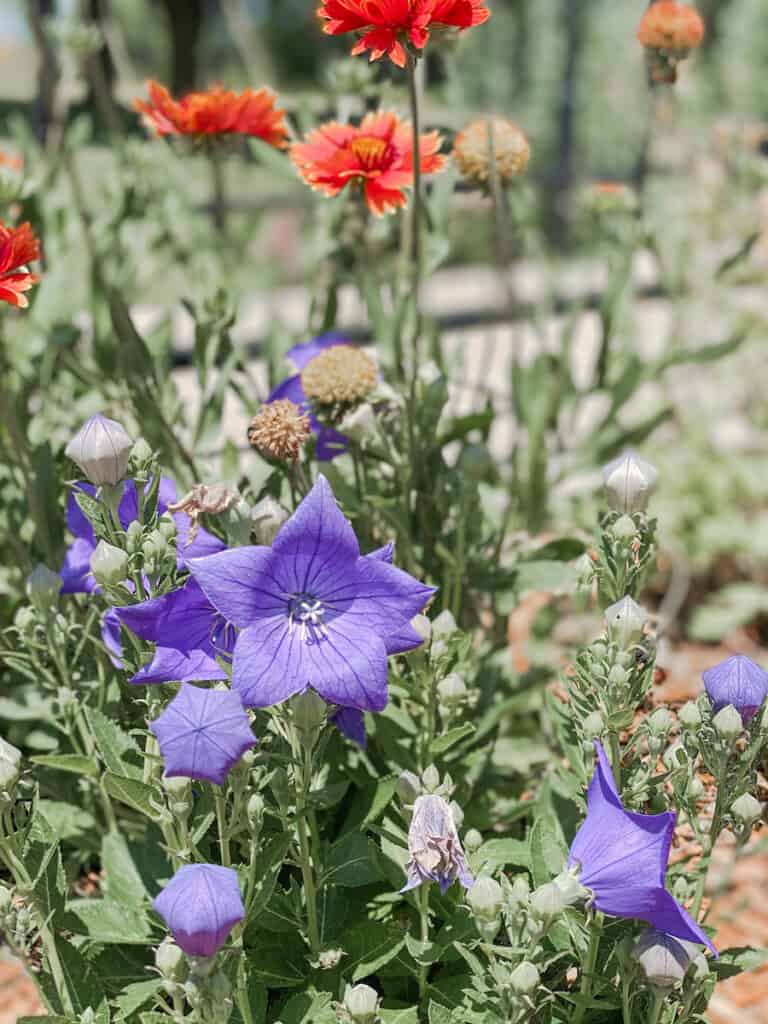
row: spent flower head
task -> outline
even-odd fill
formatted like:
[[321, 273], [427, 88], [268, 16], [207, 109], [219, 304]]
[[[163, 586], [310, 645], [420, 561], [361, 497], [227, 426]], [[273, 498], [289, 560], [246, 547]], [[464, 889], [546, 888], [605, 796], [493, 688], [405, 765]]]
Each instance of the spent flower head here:
[[457, 134], [454, 141], [454, 159], [462, 176], [471, 182], [485, 186], [494, 178], [491, 163], [491, 149], [493, 150], [496, 173], [500, 182], [507, 185], [525, 171], [530, 159], [530, 146], [525, 135], [515, 123], [499, 116], [475, 119]]
[[637, 38], [645, 48], [662, 51], [680, 59], [686, 57], [690, 51], [698, 47], [704, 39], [705, 29], [703, 19], [695, 7], [672, 0], [658, 0], [649, 6], [642, 16], [637, 32]]
[[467, 890], [472, 886], [474, 879], [468, 867], [457, 831], [453, 812], [446, 799], [436, 794], [426, 794], [418, 797], [415, 803], [408, 835], [409, 860], [407, 866], [408, 880], [401, 891], [405, 892], [415, 888], [426, 882], [433, 881], [438, 883], [443, 894], [457, 878]]
[[301, 382], [304, 394], [312, 402], [321, 406], [348, 406], [365, 399], [375, 389], [378, 378], [378, 369], [372, 357], [362, 350], [352, 345], [337, 345], [325, 349], [308, 362], [301, 373]]
[[248, 439], [251, 445], [263, 455], [281, 461], [295, 462], [311, 433], [309, 418], [298, 405], [287, 399], [277, 399], [269, 401], [261, 407], [250, 423], [248, 429]]

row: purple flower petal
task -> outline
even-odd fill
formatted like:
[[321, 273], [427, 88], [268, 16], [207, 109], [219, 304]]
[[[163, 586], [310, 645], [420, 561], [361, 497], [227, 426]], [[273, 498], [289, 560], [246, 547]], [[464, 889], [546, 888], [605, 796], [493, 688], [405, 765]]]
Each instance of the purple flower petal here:
[[341, 708], [330, 718], [333, 723], [345, 737], [365, 750], [367, 742], [364, 713], [356, 708]]
[[349, 442], [347, 437], [330, 427], [321, 426], [316, 431], [316, 445], [315, 452], [317, 460], [321, 462], [330, 461], [342, 454], [349, 448]]
[[228, 679], [228, 673], [214, 657], [202, 650], [183, 651], [173, 648], [158, 646], [151, 661], [128, 680], [131, 685], [151, 685], [174, 681], [223, 681]]
[[232, 684], [246, 707], [265, 707], [279, 703], [305, 690], [308, 684], [304, 655], [306, 644], [302, 642], [298, 630], [289, 632], [285, 618], [281, 616], [244, 630], [240, 633], [234, 651]]
[[424, 643], [424, 637], [417, 632], [408, 622], [395, 632], [386, 636], [385, 639], [386, 650], [388, 655], [394, 655], [406, 653], [420, 646]]
[[286, 581], [279, 576], [281, 567], [271, 548], [252, 546], [231, 549], [202, 558], [189, 560], [189, 568], [194, 578], [212, 603], [227, 621], [244, 630], [256, 620], [272, 617], [279, 614], [286, 615]]
[[457, 831], [453, 813], [450, 806], [444, 798], [435, 794], [421, 795], [416, 799], [408, 835], [409, 860], [407, 866], [407, 881], [401, 892], [406, 892], [425, 882], [434, 881], [439, 884], [441, 892], [444, 893], [457, 878], [466, 889], [474, 885], [474, 878], [469, 870]]
[[288, 400], [299, 406], [306, 411], [309, 407], [309, 403], [304, 393], [301, 381], [301, 377], [298, 374], [288, 378], [275, 387], [269, 394], [267, 398], [267, 404], [279, 400]]
[[230, 771], [244, 753], [256, 744], [247, 715], [237, 694], [231, 691], [204, 689], [183, 683], [178, 694], [157, 719], [150, 724], [150, 729], [158, 740], [165, 765], [165, 776], [203, 779], [222, 786]]
[[714, 951], [711, 942], [684, 909], [677, 904], [665, 888], [666, 870], [676, 817], [674, 813], [646, 815], [628, 811], [623, 807], [606, 754], [601, 744], [596, 742], [597, 761], [587, 798], [588, 810], [587, 817], [574, 838], [568, 861], [570, 867], [578, 867], [580, 884], [591, 891], [594, 904], [601, 911], [612, 916], [638, 918], [676, 937], [704, 943]]
[[734, 655], [707, 670], [703, 674], [705, 688], [715, 714], [728, 704], [733, 705], [740, 714], [745, 725], [751, 720], [762, 705], [768, 693], [768, 674], [762, 668], [749, 658], [743, 655]]
[[312, 489], [303, 500], [292, 517], [282, 526], [273, 543], [273, 551], [299, 565], [295, 573], [299, 591], [306, 591], [326, 572], [342, 561], [352, 562], [360, 556], [358, 542], [351, 525], [340, 509], [330, 486], [323, 475], [319, 475]]
[[233, 869], [210, 864], [194, 864], [181, 867], [153, 902], [153, 908], [162, 917], [178, 945], [188, 956], [212, 957], [225, 942], [233, 927], [245, 918], [245, 914], [237, 874]]
[[90, 560], [95, 548], [95, 543], [85, 538], [79, 537], [69, 546], [65, 554], [63, 563], [59, 571], [62, 581], [61, 594], [90, 593], [97, 589], [97, 585], [90, 568]]
[[322, 594], [324, 602], [330, 610], [362, 627], [378, 632], [385, 636], [396, 631], [408, 624], [423, 608], [436, 591], [397, 568], [382, 561], [359, 558], [353, 572], [347, 572], [343, 582], [332, 590], [316, 590]]
[[123, 668], [122, 655], [121, 622], [116, 609], [111, 608], [102, 616], [101, 632], [102, 640], [112, 663], [118, 669]]

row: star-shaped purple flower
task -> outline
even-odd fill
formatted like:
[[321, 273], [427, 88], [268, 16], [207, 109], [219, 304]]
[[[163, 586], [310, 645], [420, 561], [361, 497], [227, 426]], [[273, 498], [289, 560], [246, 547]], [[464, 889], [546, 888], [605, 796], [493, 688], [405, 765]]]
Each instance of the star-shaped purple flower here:
[[407, 866], [407, 881], [401, 892], [409, 891], [426, 882], [433, 881], [439, 884], [441, 893], [445, 893], [452, 883], [458, 879], [465, 888], [470, 888], [475, 881], [469, 870], [457, 831], [452, 809], [444, 798], [435, 794], [421, 795], [416, 799], [408, 835], [409, 860]]
[[245, 913], [236, 872], [230, 868], [207, 864], [192, 864], [181, 867], [153, 902], [153, 908], [162, 917], [178, 945], [188, 956], [211, 957], [222, 947], [233, 927], [244, 919]]
[[233, 684], [246, 706], [261, 707], [277, 704], [311, 687], [330, 704], [361, 710], [382, 711], [387, 702], [387, 659], [391, 646], [387, 638], [401, 635], [435, 591], [387, 562], [361, 556], [354, 531], [337, 504], [329, 484], [322, 476], [279, 532], [272, 547], [244, 547], [189, 561], [191, 572], [212, 603], [226, 619], [241, 631], [235, 644], [233, 662]]
[[665, 888], [666, 869], [676, 818], [672, 811], [651, 816], [625, 810], [616, 788], [612, 771], [602, 745], [596, 741], [597, 765], [587, 795], [588, 814], [572, 843], [568, 862], [569, 868], [578, 869], [579, 884], [591, 891], [591, 902], [600, 911], [611, 916], [641, 920], [670, 935], [705, 945], [716, 953], [713, 944], [696, 922]]
[[346, 451], [348, 444], [347, 437], [330, 427], [323, 425], [312, 412], [311, 405], [304, 393], [301, 378], [301, 372], [309, 362], [326, 349], [336, 346], [353, 344], [350, 340], [334, 333], [328, 333], [319, 336], [306, 343], [294, 346], [286, 354], [299, 372], [285, 380], [272, 391], [267, 399], [268, 404], [282, 398], [293, 402], [309, 415], [312, 430], [316, 437], [316, 446], [315, 453], [318, 461], [329, 461]]
[[768, 696], [768, 674], [758, 665], [745, 655], [733, 655], [703, 673], [705, 688], [715, 714], [726, 706], [731, 705], [739, 712], [745, 725], [753, 718]]
[[182, 587], [163, 596], [115, 609], [120, 622], [141, 638], [157, 645], [152, 661], [132, 677], [128, 682], [140, 685], [177, 681], [202, 681], [225, 680], [229, 674], [220, 661], [231, 662], [236, 638], [236, 630], [225, 621], [194, 579], [190, 578]]
[[256, 743], [247, 714], [238, 695], [232, 691], [204, 689], [183, 683], [177, 695], [157, 719], [150, 724], [150, 729], [157, 739], [164, 762], [166, 776], [199, 779], [222, 785], [234, 764]]
[[[74, 539], [67, 550], [59, 573], [62, 579], [61, 593], [89, 593], [97, 590], [98, 586], [91, 573], [90, 560], [97, 543], [92, 525], [79, 507], [74, 491], [68, 496], [66, 518], [68, 528]], [[172, 514], [177, 530], [176, 541], [179, 565], [183, 567], [187, 558], [207, 555], [223, 549], [225, 543], [201, 528], [192, 542], [188, 543], [191, 521], [185, 513], [178, 512]], [[138, 518], [138, 506], [135, 484], [131, 479], [124, 483], [123, 495], [118, 507], [118, 517], [123, 529], [127, 529], [130, 523]], [[170, 479], [162, 477], [159, 485], [157, 509], [159, 515], [165, 514], [169, 504], [176, 502], [176, 487]], [[90, 483], [79, 483], [76, 489], [93, 496], [97, 493]]]

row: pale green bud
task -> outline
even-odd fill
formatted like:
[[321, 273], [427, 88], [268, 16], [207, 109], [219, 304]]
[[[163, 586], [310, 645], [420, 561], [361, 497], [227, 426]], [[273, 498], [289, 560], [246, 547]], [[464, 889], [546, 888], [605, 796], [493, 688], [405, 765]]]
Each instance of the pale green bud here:
[[307, 688], [304, 692], [291, 699], [291, 706], [294, 722], [299, 731], [305, 734], [313, 734], [319, 732], [325, 724], [327, 716], [328, 706], [324, 700], [311, 688]]
[[530, 898], [531, 911], [537, 918], [546, 919], [553, 917], [561, 913], [567, 905], [565, 896], [561, 889], [553, 882], [545, 884], [534, 890]]
[[265, 546], [271, 546], [279, 530], [289, 517], [289, 513], [280, 503], [269, 495], [257, 503], [251, 511], [251, 519], [254, 536], [257, 544]]
[[440, 703], [448, 707], [456, 706], [465, 700], [467, 693], [467, 688], [463, 678], [459, 673], [452, 672], [443, 679], [437, 686], [437, 691]]
[[750, 793], [744, 793], [732, 803], [730, 810], [733, 817], [744, 824], [751, 824], [761, 816], [762, 812], [762, 806], [758, 800]]
[[253, 528], [252, 509], [246, 500], [239, 496], [226, 510], [224, 521], [227, 539], [231, 546], [244, 546], [250, 543]]
[[364, 442], [376, 437], [378, 432], [376, 416], [373, 408], [369, 402], [363, 402], [344, 416], [339, 428], [342, 433], [359, 442]]
[[605, 614], [605, 619], [611, 639], [621, 647], [626, 649], [639, 641], [643, 634], [643, 629], [648, 617], [646, 611], [628, 595], [606, 609]]
[[601, 641], [595, 641], [590, 647], [591, 654], [597, 661], [605, 658], [607, 651], [606, 645]]
[[153, 452], [147, 441], [140, 437], [134, 444], [130, 454], [130, 458], [137, 470], [146, 470], [150, 466], [153, 459]]
[[129, 553], [134, 553], [140, 549], [143, 533], [143, 527], [137, 520], [133, 520], [129, 525], [126, 531], [126, 548]]
[[260, 828], [264, 813], [265, 807], [265, 803], [261, 795], [257, 793], [252, 795], [249, 799], [247, 804], [246, 811], [248, 819], [252, 826]]
[[588, 739], [592, 739], [600, 737], [604, 731], [605, 727], [605, 723], [602, 715], [597, 710], [589, 714], [585, 719], [582, 726], [584, 734]]
[[33, 605], [41, 612], [48, 610], [55, 603], [61, 589], [62, 583], [61, 577], [43, 564], [38, 564], [28, 577], [26, 583], [26, 592]]
[[212, 977], [210, 981], [210, 993], [214, 1003], [221, 1004], [230, 998], [232, 993], [232, 988], [228, 978], [223, 971], [217, 971]]
[[481, 833], [475, 829], [469, 829], [464, 838], [464, 845], [466, 850], [470, 853], [476, 852], [483, 844], [483, 838]]
[[354, 1024], [377, 1024], [379, 1001], [378, 993], [370, 986], [363, 984], [352, 986], [347, 986], [344, 997], [344, 1008]]
[[188, 963], [185, 955], [170, 937], [166, 937], [158, 947], [155, 954], [155, 965], [160, 973], [165, 979], [180, 983], [186, 980], [188, 973]]
[[455, 618], [449, 609], [444, 609], [432, 622], [432, 635], [433, 639], [444, 639], [454, 634], [459, 630]]
[[12, 895], [9, 889], [0, 883], [0, 920], [13, 906]]
[[608, 504], [613, 510], [628, 514], [646, 510], [649, 499], [657, 484], [658, 472], [652, 465], [631, 451], [627, 451], [603, 467], [603, 476]]
[[733, 741], [743, 732], [743, 724], [741, 716], [733, 705], [727, 705], [716, 714], [713, 719], [713, 724], [720, 736], [727, 740]]
[[702, 981], [710, 974], [710, 966], [704, 954], [699, 952], [691, 961], [690, 970], [691, 977], [695, 981]]
[[427, 616], [420, 614], [411, 619], [411, 626], [424, 642], [428, 642], [432, 634], [432, 625]]
[[120, 583], [126, 578], [128, 571], [128, 556], [123, 550], [101, 539], [97, 545], [91, 557], [90, 564], [93, 575], [98, 583], [104, 585], [114, 585]]
[[701, 723], [702, 716], [697, 703], [693, 701], [689, 701], [678, 711], [678, 717], [682, 725], [688, 729], [696, 729]]
[[174, 817], [184, 818], [192, 811], [192, 789], [190, 779], [182, 777], [171, 777], [163, 776], [161, 781], [168, 798], [168, 805]]
[[614, 537], [621, 540], [629, 540], [636, 534], [637, 530], [635, 524], [629, 515], [621, 515], [611, 527], [611, 531]]
[[177, 534], [177, 529], [176, 524], [171, 515], [165, 514], [158, 520], [158, 529], [166, 542], [174, 540]]
[[699, 799], [704, 795], [705, 789], [704, 785], [698, 777], [695, 777], [690, 780], [688, 787], [688, 793], [691, 798], [695, 800]]
[[0, 737], [0, 794], [12, 795], [21, 776], [21, 766], [22, 756], [20, 750]]
[[413, 804], [422, 793], [423, 789], [420, 778], [414, 773], [409, 771], [403, 771], [398, 778], [396, 786], [396, 791], [401, 801], [407, 805]]
[[509, 978], [509, 984], [513, 992], [520, 995], [529, 995], [536, 991], [540, 983], [540, 975], [536, 966], [528, 961], [523, 961], [513, 970]]
[[693, 944], [648, 927], [639, 937], [634, 947], [634, 956], [649, 983], [660, 989], [671, 988], [682, 981], [696, 947]]
[[608, 681], [613, 685], [618, 686], [622, 686], [626, 684], [628, 677], [627, 669], [617, 664], [612, 666], [608, 674]]
[[486, 875], [482, 875], [477, 878], [466, 894], [467, 902], [474, 916], [483, 920], [492, 921], [498, 918], [503, 904], [503, 891], [501, 885], [494, 879]]
[[440, 776], [437, 768], [433, 765], [429, 765], [422, 774], [421, 778], [423, 785], [427, 792], [433, 792], [439, 788], [440, 784]]
[[674, 723], [674, 718], [670, 711], [664, 707], [659, 707], [650, 715], [647, 721], [648, 727], [652, 735], [663, 737], [667, 735]]
[[78, 465], [90, 482], [97, 486], [109, 485], [113, 487], [122, 481], [126, 475], [130, 453], [134, 443], [122, 425], [101, 415], [97, 415], [88, 420], [68, 444], [65, 451], [67, 456]]

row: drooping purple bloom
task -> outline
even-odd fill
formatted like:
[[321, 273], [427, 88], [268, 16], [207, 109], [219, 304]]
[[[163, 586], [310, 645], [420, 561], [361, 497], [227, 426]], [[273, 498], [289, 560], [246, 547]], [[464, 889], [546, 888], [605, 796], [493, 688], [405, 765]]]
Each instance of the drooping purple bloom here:
[[768, 696], [768, 674], [758, 665], [745, 655], [733, 655], [703, 673], [705, 688], [715, 714], [728, 705], [732, 705], [740, 714], [745, 725], [753, 718]]
[[[90, 560], [97, 543], [92, 525], [79, 507], [74, 490], [68, 497], [66, 514], [67, 526], [74, 539], [66, 551], [60, 574], [62, 581], [62, 593], [89, 593], [97, 590], [98, 586], [91, 573]], [[224, 543], [207, 531], [200, 529], [192, 542], [188, 543], [192, 523], [189, 516], [181, 511], [172, 514], [177, 530], [176, 542], [179, 565], [183, 566], [188, 558], [208, 555], [224, 549]], [[131, 479], [124, 483], [123, 495], [118, 507], [118, 518], [124, 531], [138, 517], [138, 505], [135, 484]], [[162, 477], [159, 485], [157, 505], [158, 515], [163, 515], [176, 500], [176, 487], [170, 479]], [[95, 488], [89, 483], [78, 483], [76, 489], [93, 497], [96, 493]]]
[[222, 785], [234, 764], [256, 744], [248, 716], [237, 693], [226, 690], [204, 689], [183, 682], [179, 692], [158, 718], [150, 724], [150, 729], [157, 739], [164, 762], [166, 776], [199, 779]]
[[433, 794], [419, 796], [415, 802], [408, 837], [409, 860], [407, 866], [407, 881], [401, 892], [409, 891], [426, 882], [433, 881], [439, 884], [441, 893], [445, 893], [452, 883], [458, 879], [465, 888], [469, 888], [474, 884], [474, 879], [468, 867], [455, 824], [454, 816], [450, 806], [443, 797]]
[[102, 616], [101, 627], [101, 637], [111, 662], [117, 668], [123, 668], [122, 658], [123, 654], [121, 636], [121, 622], [116, 609], [111, 608]]
[[344, 737], [357, 744], [361, 749], [365, 749], [367, 742], [364, 713], [357, 708], [340, 708], [331, 716], [331, 720]]
[[191, 572], [219, 612], [240, 631], [233, 653], [233, 684], [247, 706], [262, 707], [279, 703], [311, 687], [330, 704], [380, 712], [387, 704], [387, 638], [401, 633], [435, 591], [388, 563], [361, 556], [354, 531], [337, 504], [329, 484], [322, 475], [291, 518], [281, 528], [271, 547], [242, 547], [188, 562]]
[[617, 791], [610, 765], [602, 745], [596, 741], [597, 763], [587, 796], [588, 815], [575, 836], [569, 855], [568, 866], [577, 870], [580, 884], [591, 892], [591, 903], [600, 911], [611, 916], [641, 920], [672, 936], [705, 945], [716, 953], [713, 944], [696, 922], [665, 888], [666, 869], [676, 818], [673, 812], [646, 815], [625, 810]]
[[268, 403], [281, 399], [286, 399], [293, 402], [309, 415], [312, 430], [316, 437], [316, 458], [320, 461], [329, 461], [346, 451], [348, 444], [347, 438], [336, 430], [321, 423], [314, 414], [302, 387], [301, 372], [309, 362], [326, 349], [336, 346], [354, 344], [348, 339], [336, 334], [328, 333], [319, 336], [306, 343], [294, 346], [286, 354], [299, 372], [285, 380], [272, 391], [267, 399]]
[[228, 679], [228, 673], [221, 663], [231, 661], [237, 633], [216, 609], [194, 579], [190, 578], [182, 587], [163, 596], [115, 609], [120, 622], [141, 638], [157, 645], [153, 659], [128, 681], [133, 684], [143, 685], [173, 681], [211, 681]]
[[192, 864], [181, 867], [153, 902], [153, 908], [163, 919], [178, 945], [188, 956], [212, 957], [224, 944], [233, 927], [244, 919], [245, 914], [237, 873], [230, 868], [207, 864]]

